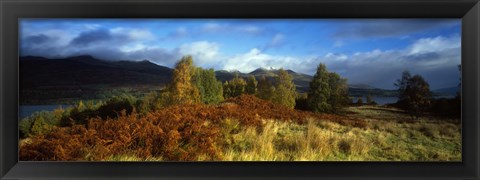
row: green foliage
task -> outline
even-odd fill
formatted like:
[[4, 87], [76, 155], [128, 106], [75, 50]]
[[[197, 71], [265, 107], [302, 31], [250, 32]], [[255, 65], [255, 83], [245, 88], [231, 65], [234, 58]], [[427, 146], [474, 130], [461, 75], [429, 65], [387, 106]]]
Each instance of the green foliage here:
[[33, 123], [35, 120], [36, 119], [32, 118], [28, 117], [30, 118], [25, 118], [20, 121], [19, 123], [20, 137], [25, 137], [30, 136], [31, 130], [31, 126], [32, 128]]
[[332, 106], [328, 103], [328, 99], [331, 95], [331, 90], [329, 87], [329, 73], [326, 68], [327, 67], [323, 64], [319, 64], [317, 68], [317, 71], [312, 80], [310, 83], [310, 90], [308, 93], [308, 103], [311, 110], [315, 112], [329, 112], [332, 110]]
[[[396, 103], [398, 107], [407, 111], [413, 118], [418, 119], [418, 117], [431, 108], [432, 94], [430, 90], [428, 82], [425, 81], [422, 76], [418, 75], [414, 75], [413, 78], [408, 71], [403, 71], [402, 78], [397, 80], [395, 84], [398, 88], [399, 95], [399, 99]], [[442, 105], [437, 104], [437, 107]]]
[[43, 117], [41, 116], [40, 116], [33, 122], [30, 133], [33, 135], [42, 135], [50, 131], [51, 129], [51, 125], [47, 124], [47, 123]]
[[129, 94], [122, 94], [124, 95], [114, 97], [110, 99], [104, 103], [100, 102], [93, 104], [93, 102], [86, 102], [91, 105], [85, 105], [81, 100], [77, 105], [67, 111], [69, 113], [61, 117], [59, 125], [64, 127], [73, 125], [78, 124], [87, 124], [88, 120], [92, 118], [99, 117], [104, 119], [109, 118], [114, 118], [119, 115], [120, 111], [125, 110], [127, 114], [130, 114], [136, 106], [137, 102], [136, 98]]
[[258, 90], [256, 96], [261, 99], [268, 100], [272, 100], [275, 90], [275, 88], [269, 80], [264, 76], [263, 76], [259, 79], [257, 89]]
[[173, 71], [172, 81], [170, 85], [171, 95], [171, 99], [172, 103], [177, 104], [192, 104], [197, 103], [201, 101], [199, 90], [195, 86], [192, 81], [195, 74], [195, 68], [193, 64], [192, 56], [184, 56], [176, 65]]
[[[47, 132], [50, 131], [51, 127], [60, 125], [61, 118], [68, 115], [68, 112], [64, 109], [60, 107], [56, 109], [50, 112], [51, 111], [45, 111], [37, 112], [28, 117], [21, 119], [19, 123], [20, 137], [27, 137], [32, 135], [33, 134], [42, 134]], [[35, 130], [33, 130], [33, 128], [36, 123]]]
[[228, 81], [225, 82], [223, 86], [223, 95], [225, 99], [239, 96], [245, 93], [247, 84], [245, 80], [244, 79], [239, 77], [238, 74], [235, 74], [235, 76], [232, 80]]
[[408, 105], [404, 107], [408, 112], [416, 118], [418, 118], [429, 107], [431, 103], [431, 98], [432, 94], [430, 91], [429, 85], [420, 75], [416, 75], [409, 79], [409, 80], [406, 88], [403, 94], [405, 98], [405, 104]]
[[328, 72], [324, 64], [319, 64], [317, 71], [310, 83], [310, 90], [308, 93], [308, 104], [310, 109], [315, 112], [338, 113], [349, 103], [348, 92], [347, 79], [341, 77], [337, 74], [333, 72]]
[[281, 104], [293, 109], [295, 107], [295, 103], [296, 91], [295, 85], [293, 82], [293, 78], [292, 76], [288, 74], [288, 72], [280, 68], [278, 76], [276, 78], [276, 83], [275, 92], [272, 99], [272, 102], [279, 104]]
[[159, 97], [158, 93], [156, 91], [152, 91], [152, 92], [146, 94], [143, 98], [143, 100], [139, 101], [138, 107], [137, 108], [139, 113], [144, 114], [157, 109], [158, 108], [157, 104]]
[[[125, 110], [127, 114], [133, 113], [132, 112], [136, 103], [136, 98], [130, 95], [126, 94], [124, 94], [124, 95], [116, 97], [113, 98], [109, 100], [103, 105], [99, 107], [96, 112], [94, 109], [88, 109], [82, 112], [88, 112], [84, 114], [91, 115], [91, 116], [86, 119], [89, 119], [93, 117], [98, 116], [104, 119], [109, 118], [115, 118], [119, 116], [121, 111]], [[81, 121], [83, 122], [79, 124], [83, 124], [87, 122], [85, 121]]]
[[411, 78], [411, 75], [409, 71], [405, 70], [402, 74], [402, 76], [399, 80], [398, 78], [394, 84], [398, 89], [398, 97], [399, 101], [404, 101], [406, 97], [405, 98], [405, 93], [404, 93], [407, 87], [408, 83], [408, 82]]
[[332, 107], [331, 112], [335, 113], [339, 113], [349, 102], [348, 94], [348, 90], [347, 79], [343, 78], [342, 78], [337, 74], [333, 72], [332, 72], [330, 73], [329, 74], [329, 79], [330, 97], [328, 98], [328, 102], [331, 106]]
[[257, 87], [258, 83], [255, 77], [256, 76], [250, 75], [247, 79], [246, 83], [247, 83], [246, 89], [246, 93], [249, 94], [255, 95], [257, 92]]
[[199, 91], [200, 93], [201, 101], [206, 104], [216, 104], [222, 101], [223, 101], [223, 87], [221, 82], [216, 79], [214, 70], [212, 69], [208, 69], [208, 70], [200, 68], [197, 68], [195, 74], [193, 78], [193, 81], [196, 87]]

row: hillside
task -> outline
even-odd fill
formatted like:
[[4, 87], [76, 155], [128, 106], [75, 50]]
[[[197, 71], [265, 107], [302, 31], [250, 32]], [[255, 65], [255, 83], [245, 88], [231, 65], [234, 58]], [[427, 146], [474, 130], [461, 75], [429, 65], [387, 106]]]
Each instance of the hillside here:
[[[158, 65], [147, 60], [139, 61], [129, 61], [125, 60], [113, 61], [101, 60], [88, 55], [57, 59], [49, 59], [41, 57], [28, 56], [20, 57], [20, 72], [21, 104], [42, 104], [61, 103], [68, 102], [80, 99], [101, 99], [125, 92], [136, 94], [141, 94], [164, 87], [171, 79], [173, 70], [171, 68]], [[241, 77], [246, 77], [253, 75], [258, 79], [263, 76], [273, 81], [279, 70], [277, 69], [271, 69], [259, 68], [249, 73], [242, 73], [238, 71], [227, 71], [223, 70], [215, 71], [217, 79], [223, 82], [231, 79], [237, 74]], [[365, 96], [369, 94], [373, 96], [395, 96], [396, 91], [379, 89], [365, 84], [351, 84], [349, 87], [349, 92], [351, 96]], [[298, 92], [307, 92], [312, 76], [300, 73], [290, 70], [285, 70], [292, 76]]]
[[[255, 76], [257, 80], [264, 76], [268, 79], [272, 80], [273, 82], [274, 78], [274, 77], [278, 75], [279, 70], [276, 69], [268, 70], [264, 68], [257, 68], [257, 69], [249, 73], [242, 73], [238, 71], [226, 71], [224, 70], [216, 71], [216, 78], [223, 82], [231, 79], [237, 74], [241, 77], [247, 77], [251, 75]], [[309, 84], [312, 79], [312, 76], [300, 73], [295, 72], [291, 70], [285, 70], [291, 75], [292, 75], [295, 86], [296, 85], [298, 93], [299, 92], [307, 92], [309, 87]]]
[[443, 88], [439, 89], [432, 90], [432, 92], [435, 94], [433, 95], [442, 96], [456, 96], [457, 92], [459, 91], [459, 87], [458, 86], [454, 86], [454, 87]]
[[22, 88], [42, 88], [54, 86], [70, 86], [83, 87], [103, 85], [110, 86], [144, 85], [149, 84], [163, 85], [171, 79], [172, 69], [154, 64], [146, 60], [137, 62], [131, 61], [105, 61], [97, 59], [91, 56], [79, 56], [61, 59], [49, 59], [38, 57], [27, 56], [20, 58], [20, 84]]

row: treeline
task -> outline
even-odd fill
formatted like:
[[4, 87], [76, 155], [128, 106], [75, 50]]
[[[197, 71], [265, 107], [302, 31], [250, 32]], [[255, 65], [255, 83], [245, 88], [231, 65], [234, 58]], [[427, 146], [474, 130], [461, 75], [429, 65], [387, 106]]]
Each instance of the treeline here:
[[193, 66], [193, 60], [191, 56], [184, 56], [176, 65], [173, 72], [172, 80], [168, 86], [158, 94], [154, 93], [149, 94], [145, 97], [140, 109], [141, 112], [148, 112], [163, 107], [178, 104], [193, 104], [197, 103], [212, 104], [217, 104], [221, 102], [225, 99], [237, 97], [243, 94], [255, 95], [256, 97], [289, 107], [317, 112], [332, 113], [337, 113], [341, 112], [342, 108], [349, 103], [347, 80], [332, 72], [328, 72], [324, 64], [320, 64], [314, 77], [310, 84], [310, 90], [306, 95], [297, 93], [295, 87], [292, 76], [284, 69], [280, 69], [277, 76], [272, 80], [262, 76], [258, 80], [252, 75], [246, 78], [239, 77], [237, 73], [233, 79], [223, 83], [215, 78], [215, 74], [213, 69], [204, 69]]

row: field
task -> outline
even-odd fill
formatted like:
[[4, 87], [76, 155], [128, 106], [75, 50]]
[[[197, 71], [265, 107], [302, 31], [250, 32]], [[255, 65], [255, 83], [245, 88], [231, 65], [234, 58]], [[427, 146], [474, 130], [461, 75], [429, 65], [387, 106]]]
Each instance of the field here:
[[229, 99], [217, 105], [191, 105], [173, 106], [161, 109], [145, 114], [138, 113], [134, 110], [130, 113], [123, 111], [119, 117], [103, 119], [93, 116], [86, 123], [60, 127], [49, 127], [47, 132], [40, 135], [32, 135], [20, 140], [20, 160], [43, 160], [112, 161], [279, 161], [461, 161], [461, 124], [459, 119], [455, 119], [426, 115], [414, 120], [401, 110], [392, 107], [368, 105], [348, 107], [343, 115], [323, 114], [290, 109], [247, 95]]

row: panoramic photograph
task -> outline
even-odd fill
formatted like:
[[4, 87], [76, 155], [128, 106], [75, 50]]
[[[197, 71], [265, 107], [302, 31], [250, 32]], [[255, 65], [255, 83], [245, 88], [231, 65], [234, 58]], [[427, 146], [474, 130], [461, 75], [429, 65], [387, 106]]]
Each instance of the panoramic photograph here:
[[462, 161], [461, 76], [461, 19], [47, 19], [27, 19], [19, 19], [19, 110], [18, 115], [19, 161], [298, 161], [402, 161], [429, 162]]

